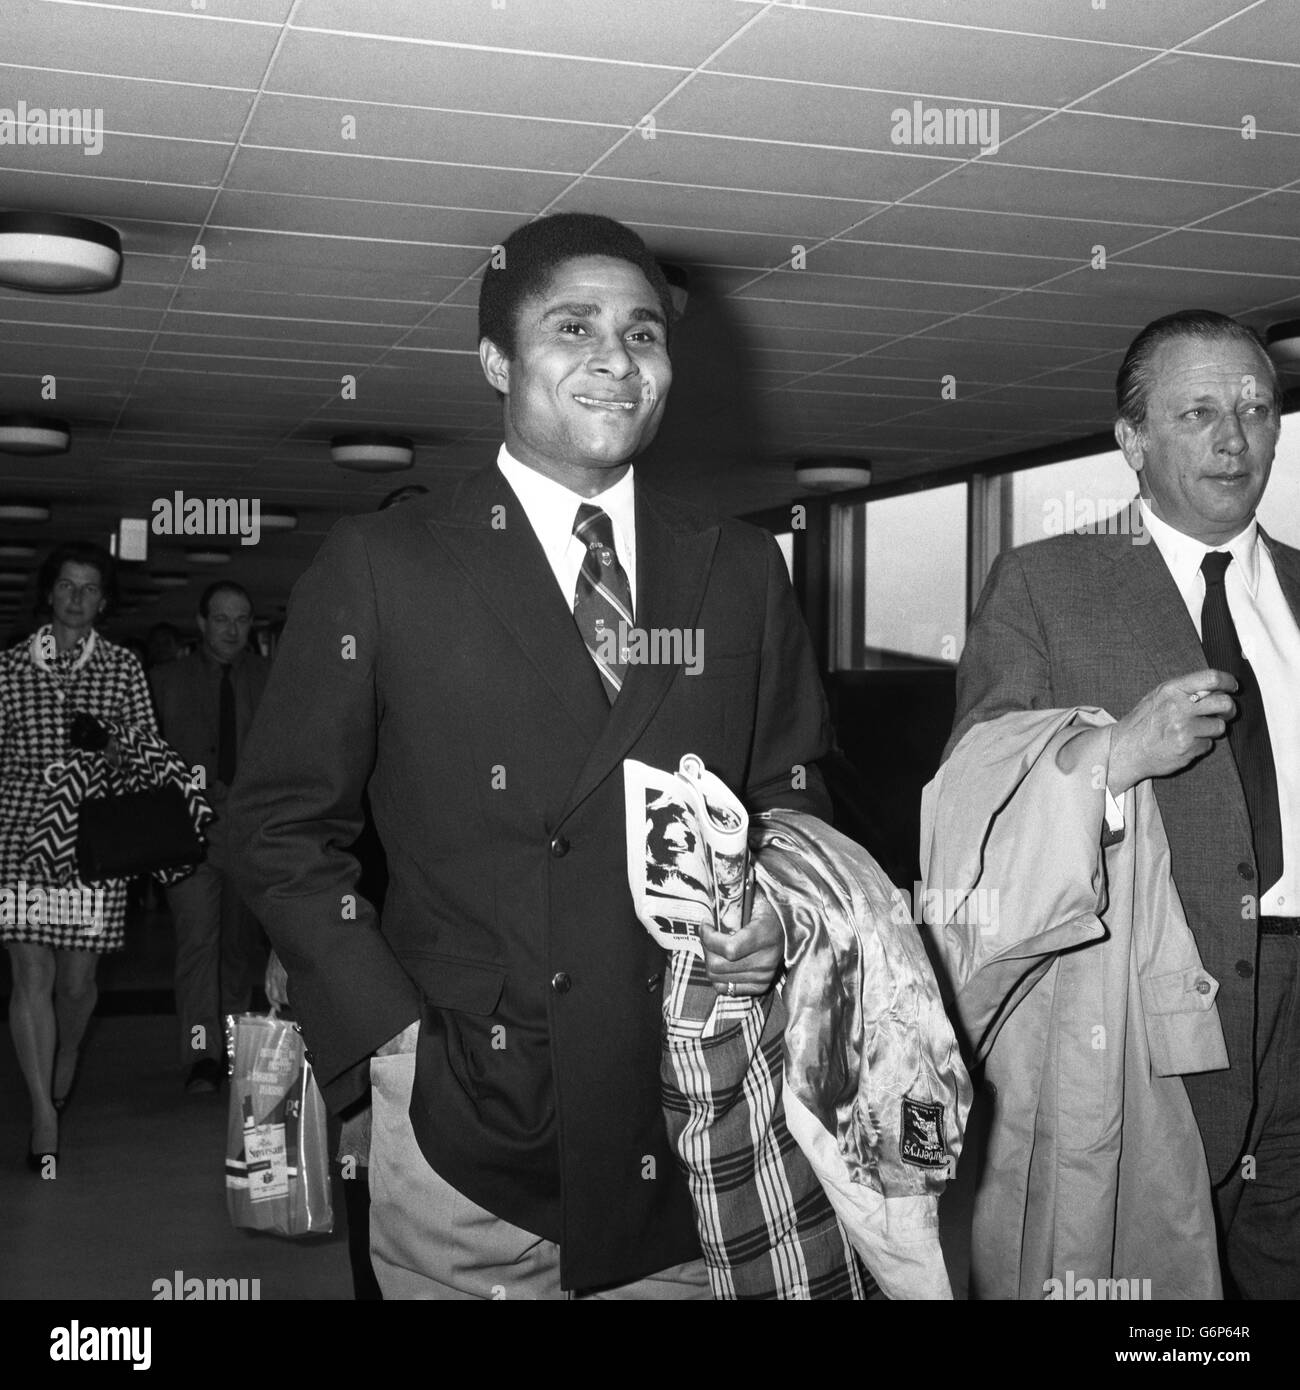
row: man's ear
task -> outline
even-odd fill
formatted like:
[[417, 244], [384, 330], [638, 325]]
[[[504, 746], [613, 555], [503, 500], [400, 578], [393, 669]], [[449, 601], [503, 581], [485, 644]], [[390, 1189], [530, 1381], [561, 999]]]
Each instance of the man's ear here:
[[480, 342], [479, 351], [481, 365], [489, 384], [497, 391], [505, 395], [509, 395], [509, 360], [497, 345], [489, 337], [483, 337]]
[[1145, 450], [1142, 439], [1142, 432], [1122, 417], [1116, 421], [1114, 431], [1116, 441], [1129, 467], [1136, 473], [1140, 473], [1145, 463]]

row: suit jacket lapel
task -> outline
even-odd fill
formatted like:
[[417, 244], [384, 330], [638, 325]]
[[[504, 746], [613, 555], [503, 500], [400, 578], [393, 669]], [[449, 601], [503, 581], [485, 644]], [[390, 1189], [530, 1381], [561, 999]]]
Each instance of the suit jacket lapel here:
[[[693, 628], [697, 623], [719, 534], [716, 525], [699, 530], [670, 516], [655, 494], [638, 486], [636, 498], [637, 600], [635, 618], [639, 630]], [[664, 664], [637, 664], [627, 666], [623, 687], [585, 764], [565, 802], [566, 814], [599, 785], [612, 767], [625, 757], [660, 705], [680, 667]]]
[[586, 743], [596, 742], [609, 718], [609, 707], [591, 658], [556, 585], [554, 575], [523, 508], [503, 475], [494, 465], [464, 481], [444, 515], [429, 519], [429, 527], [502, 623], [511, 640], [521, 648], [578, 727]]
[[[1133, 503], [1129, 534], [1105, 534], [1100, 537], [1111, 564], [1111, 581], [1115, 589], [1115, 607], [1123, 615], [1134, 636], [1136, 649], [1146, 660], [1153, 675], [1152, 685], [1204, 667], [1206, 662], [1196, 629], [1170, 572], [1150, 532], [1141, 527], [1140, 509]], [[1136, 544], [1140, 535], [1146, 540]]]

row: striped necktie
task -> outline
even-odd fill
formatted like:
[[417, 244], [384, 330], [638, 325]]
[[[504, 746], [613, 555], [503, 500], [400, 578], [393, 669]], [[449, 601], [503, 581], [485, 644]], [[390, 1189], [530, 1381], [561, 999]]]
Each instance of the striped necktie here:
[[603, 510], [591, 504], [583, 503], [577, 512], [572, 533], [587, 547], [575, 589], [574, 618], [601, 676], [606, 695], [612, 704], [621, 689], [625, 667], [622, 648], [626, 632], [633, 624], [631, 595], [627, 576], [617, 556], [611, 520]]

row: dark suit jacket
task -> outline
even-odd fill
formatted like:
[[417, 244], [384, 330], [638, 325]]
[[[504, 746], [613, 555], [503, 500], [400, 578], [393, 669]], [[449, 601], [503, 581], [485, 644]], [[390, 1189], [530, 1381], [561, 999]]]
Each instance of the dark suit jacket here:
[[[1135, 545], [1133, 535], [1093, 533], [1061, 536], [1004, 553], [996, 560], [975, 612], [958, 673], [956, 719], [945, 758], [970, 725], [1015, 710], [1091, 705], [1122, 719], [1154, 685], [1207, 666], [1194, 626], [1154, 540]], [[1253, 1048], [1258, 933], [1252, 903], [1259, 889], [1244, 794], [1229, 744], [1220, 738], [1211, 752], [1176, 774], [1153, 782], [1170, 847], [1174, 880], [1206, 969], [1220, 982], [1218, 1003], [1231, 1069], [1185, 1077], [1205, 1145], [1212, 1181], [1226, 1178], [1244, 1147], [1254, 1095]], [[1261, 532], [1294, 615], [1300, 615], [1300, 552], [1270, 539]]]
[[[686, 1186], [667, 1144], [660, 1097], [660, 996], [665, 957], [633, 914], [626, 869], [622, 760], [629, 755], [667, 769], [693, 750], [755, 809], [783, 805], [828, 814], [816, 761], [831, 746], [828, 717], [810, 643], [773, 538], [740, 522], [715, 523], [637, 484], [638, 626], [703, 629], [703, 673], [665, 666], [631, 666], [613, 709], [524, 512], [496, 467], [413, 503], [338, 525], [301, 581], [232, 802], [246, 895], [281, 953], [320, 1080], [335, 1108], [357, 1095], [367, 1057], [417, 1016], [422, 1019], [411, 1118], [424, 1157], [449, 1183], [502, 1218], [560, 1243], [565, 1287], [593, 1287], [630, 1280], [699, 1254]], [[359, 832], [366, 785], [391, 876], [382, 920], [356, 893], [357, 864], [345, 848]]]
[[[219, 719], [219, 664], [198, 651], [152, 668], [148, 675], [162, 734], [190, 767], [204, 766], [208, 800], [222, 803], [228, 790], [217, 778]], [[259, 654], [247, 649], [234, 664], [232, 682], [235, 692], [237, 748], [241, 761], [256, 710], [266, 686], [271, 664]]]

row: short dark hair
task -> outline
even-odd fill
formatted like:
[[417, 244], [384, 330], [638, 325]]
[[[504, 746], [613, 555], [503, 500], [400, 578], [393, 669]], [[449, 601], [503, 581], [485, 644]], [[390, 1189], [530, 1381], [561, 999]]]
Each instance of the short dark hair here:
[[249, 603], [250, 613], [254, 607], [250, 594], [242, 585], [237, 582], [229, 580], [218, 580], [208, 585], [201, 594], [198, 603], [198, 614], [206, 620], [209, 614], [211, 600], [220, 592], [232, 592], [243, 597]]
[[516, 331], [519, 308], [525, 299], [544, 290], [558, 266], [571, 259], [588, 256], [605, 256], [625, 260], [642, 271], [658, 299], [667, 331], [675, 317], [670, 288], [662, 270], [640, 237], [626, 226], [604, 215], [574, 212], [551, 215], [521, 225], [508, 236], [482, 276], [479, 300], [479, 339], [489, 338], [509, 360], [516, 354]]
[[1227, 339], [1252, 345], [1257, 348], [1266, 363], [1275, 406], [1280, 412], [1281, 397], [1278, 373], [1263, 339], [1255, 329], [1227, 315], [1207, 309], [1189, 309], [1163, 316], [1146, 325], [1132, 341], [1121, 364], [1116, 381], [1117, 416], [1136, 429], [1145, 424], [1149, 397], [1154, 385], [1151, 363], [1161, 344], [1181, 338]]
[[77, 563], [95, 568], [100, 577], [103, 598], [107, 600], [109, 612], [117, 599], [116, 582], [116, 562], [107, 550], [95, 543], [83, 539], [60, 544], [52, 549], [43, 562], [38, 573], [36, 611], [38, 616], [50, 613], [49, 596], [65, 563]]

